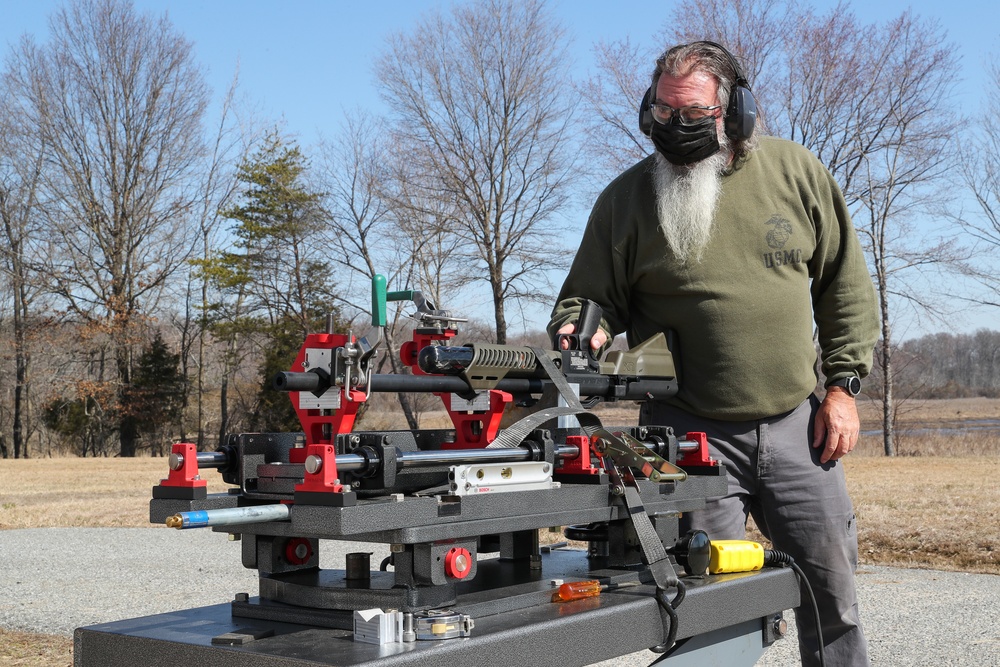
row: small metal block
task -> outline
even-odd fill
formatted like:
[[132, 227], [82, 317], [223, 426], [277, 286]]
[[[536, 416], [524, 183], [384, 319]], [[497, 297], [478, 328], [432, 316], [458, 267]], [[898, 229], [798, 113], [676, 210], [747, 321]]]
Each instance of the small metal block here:
[[244, 645], [259, 639], [270, 637], [274, 635], [274, 629], [241, 628], [232, 632], [226, 633], [213, 637], [211, 641], [213, 645], [231, 646]]

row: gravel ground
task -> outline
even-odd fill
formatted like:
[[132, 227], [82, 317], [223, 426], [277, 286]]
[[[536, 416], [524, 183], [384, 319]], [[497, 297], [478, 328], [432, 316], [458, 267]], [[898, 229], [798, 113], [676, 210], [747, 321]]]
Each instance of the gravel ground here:
[[[227, 541], [224, 535], [205, 530], [179, 531], [154, 528], [59, 528], [0, 531], [0, 627], [69, 636], [76, 627], [228, 601], [238, 592], [257, 593], [256, 572], [240, 566], [240, 544]], [[865, 566], [858, 574], [861, 607], [873, 664], [893, 667], [924, 666], [1000, 667], [1000, 576]], [[388, 553], [385, 545], [323, 542], [321, 566], [343, 569], [343, 555], [349, 551], [370, 551], [375, 565]], [[758, 663], [758, 667], [793, 665], [798, 663], [793, 619], [789, 613], [790, 636], [774, 645]], [[655, 654], [643, 652], [601, 664], [627, 666], [649, 665]]]

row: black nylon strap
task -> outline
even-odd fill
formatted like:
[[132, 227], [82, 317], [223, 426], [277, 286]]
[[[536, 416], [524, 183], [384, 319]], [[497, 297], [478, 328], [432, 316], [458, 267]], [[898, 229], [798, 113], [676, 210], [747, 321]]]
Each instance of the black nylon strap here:
[[[565, 378], [545, 351], [538, 348], [530, 348], [535, 355], [538, 364], [553, 383], [568, 406], [552, 408], [528, 415], [503, 432], [489, 447], [516, 447], [532, 429], [558, 416], [576, 415], [583, 431], [592, 439], [594, 435], [612, 440], [622, 447], [627, 447], [618, 437], [606, 430], [597, 415], [585, 409]], [[659, 589], [666, 589], [676, 587], [678, 580], [671, 561], [645, 510], [635, 479], [627, 467], [623, 473], [614, 463], [610, 456], [604, 456], [605, 469], [612, 478], [612, 486], [617, 488], [628, 512], [653, 579]]]

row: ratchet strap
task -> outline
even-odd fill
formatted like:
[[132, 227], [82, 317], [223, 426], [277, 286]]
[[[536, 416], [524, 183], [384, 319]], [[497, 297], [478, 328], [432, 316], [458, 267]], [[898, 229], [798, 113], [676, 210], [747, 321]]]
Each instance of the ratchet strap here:
[[[660, 464], [652, 466], [641, 456], [635, 453], [623, 439], [605, 429], [597, 415], [585, 409], [574, 391], [548, 354], [539, 348], [530, 348], [534, 354], [538, 364], [553, 383], [568, 406], [544, 409], [523, 418], [500, 434], [488, 447], [517, 447], [531, 431], [555, 417], [572, 415], [576, 416], [584, 433], [592, 440], [598, 439], [597, 448], [602, 454], [605, 469], [611, 480], [611, 492], [622, 499], [633, 525], [650, 572], [657, 588], [663, 590], [677, 587], [678, 580], [671, 561], [645, 510], [636, 480], [627, 465], [636, 464], [652, 479], [683, 479], [687, 475], [668, 462], [656, 456]], [[615, 460], [616, 456], [625, 463], [620, 469]]]

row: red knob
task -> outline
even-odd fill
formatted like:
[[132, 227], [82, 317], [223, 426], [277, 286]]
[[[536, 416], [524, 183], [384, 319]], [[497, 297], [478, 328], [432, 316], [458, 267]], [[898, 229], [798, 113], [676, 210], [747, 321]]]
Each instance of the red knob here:
[[448, 552], [445, 558], [445, 572], [448, 577], [463, 579], [472, 571], [473, 561], [471, 554], [466, 548], [452, 548]]

